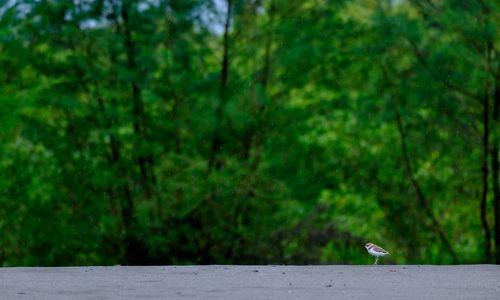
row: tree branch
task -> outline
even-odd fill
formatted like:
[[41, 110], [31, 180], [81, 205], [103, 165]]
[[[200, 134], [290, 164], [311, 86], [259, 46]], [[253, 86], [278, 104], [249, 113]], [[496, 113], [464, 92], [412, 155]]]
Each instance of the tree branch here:
[[[454, 263], [458, 263], [458, 258], [441, 225], [432, 211], [427, 198], [424, 194], [419, 183], [414, 174], [412, 163], [410, 159], [407, 143], [407, 138], [398, 104], [396, 97], [392, 96], [393, 106], [396, 124], [400, 138], [401, 153], [402, 152], [405, 170], [417, 197], [418, 202], [430, 220], [435, 231], [438, 235], [445, 248], [452, 258]], [[386, 68], [382, 64], [382, 69], [384, 77], [390, 89], [392, 89], [393, 85], [389, 78]]]

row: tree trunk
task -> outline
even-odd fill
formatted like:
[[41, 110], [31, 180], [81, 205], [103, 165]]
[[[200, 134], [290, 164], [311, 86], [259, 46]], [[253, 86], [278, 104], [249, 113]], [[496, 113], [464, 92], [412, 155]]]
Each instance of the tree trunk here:
[[227, 12], [224, 26], [223, 49], [223, 53], [220, 76], [219, 95], [220, 98], [215, 110], [215, 123], [211, 146], [211, 150], [208, 162], [208, 176], [215, 166], [216, 171], [222, 167], [222, 161], [217, 157], [221, 150], [223, 142], [222, 137], [222, 124], [223, 110], [227, 101], [227, 87], [229, 67], [229, 60], [228, 56], [229, 46], [229, 31], [232, 7], [232, 0], [226, 0], [227, 8]]
[[[237, 220], [241, 215], [245, 216], [245, 205], [250, 202], [247, 199], [251, 199], [255, 197], [255, 192], [252, 184], [247, 185], [247, 181], [251, 180], [259, 165], [262, 154], [263, 134], [262, 125], [262, 116], [265, 110], [265, 104], [257, 100], [255, 112], [253, 116], [254, 121], [248, 129], [243, 141], [243, 148], [242, 159], [248, 166], [248, 174], [242, 179], [241, 184], [247, 186], [245, 194], [246, 199], [241, 200], [242, 195], [236, 197], [231, 219], [232, 228], [236, 228], [238, 224]], [[273, 29], [276, 7], [274, 0], [272, 0], [270, 5], [268, 27], [269, 32], [265, 38], [264, 45], [264, 54], [262, 66], [257, 68], [262, 69], [256, 74], [260, 74], [255, 78], [257, 86], [261, 87], [263, 96], [266, 97], [271, 67], [271, 49], [273, 37]], [[236, 251], [236, 246], [244, 240], [244, 236], [233, 234], [232, 242], [227, 254], [234, 259]], [[256, 7], [253, 6], [252, 17], [256, 14]], [[253, 159], [251, 159], [251, 154], [253, 148], [255, 150]], [[243, 218], [244, 220], [249, 218]]]
[[499, 169], [500, 165], [499, 158], [499, 149], [498, 128], [500, 117], [500, 80], [497, 76], [495, 82], [494, 99], [492, 120], [493, 128], [493, 137], [491, 153], [492, 175], [493, 201], [495, 223], [494, 226], [495, 255], [495, 262], [500, 265], [500, 198], [499, 175]]
[[488, 263], [491, 259], [491, 232], [490, 227], [488, 223], [487, 216], [487, 204], [489, 172], [488, 165], [489, 141], [490, 132], [489, 131], [489, 99], [487, 91], [483, 98], [483, 139], [482, 178], [482, 194], [480, 208], [480, 212], [481, 224], [482, 224], [485, 237], [485, 257]]
[[123, 5], [121, 10], [121, 14], [124, 26], [123, 27], [126, 52], [127, 62], [127, 66], [130, 72], [135, 74], [131, 81], [132, 112], [133, 116], [133, 125], [134, 131], [137, 137], [136, 149], [139, 153], [136, 160], [140, 170], [141, 176], [141, 184], [145, 192], [148, 199], [151, 199], [153, 191], [153, 187], [156, 182], [156, 177], [154, 173], [154, 159], [152, 154], [144, 154], [142, 145], [147, 138], [147, 129], [145, 125], [146, 116], [144, 106], [141, 97], [141, 88], [138, 82], [136, 54], [136, 46], [132, 38], [132, 31], [130, 23], [130, 11], [131, 9], [129, 1], [123, 1]]
[[[130, 246], [134, 244], [133, 239], [132, 229], [135, 222], [134, 218], [134, 203], [130, 187], [128, 181], [128, 174], [127, 169], [123, 167], [121, 160], [121, 146], [117, 138], [111, 133], [108, 134], [110, 141], [110, 155], [108, 156], [108, 160], [110, 168], [116, 168], [118, 173], [118, 178], [123, 181], [120, 185], [122, 196], [124, 201], [121, 203], [120, 208], [121, 217], [123, 224], [124, 237], [125, 263], [129, 263], [134, 260], [135, 255], [135, 246]], [[105, 118], [105, 112], [104, 101], [99, 95], [97, 98], [100, 114]], [[109, 131], [111, 131], [112, 125], [111, 121], [107, 119], [104, 119], [104, 127]]]
[[[104, 103], [104, 99], [98, 93], [95, 97], [97, 102], [98, 112], [102, 117], [102, 121], [99, 121], [99, 118], [96, 119], [99, 125], [100, 126], [108, 131], [108, 135], [110, 142], [109, 147], [110, 147], [108, 156], [106, 154], [109, 167], [112, 171], [115, 167], [117, 170], [118, 179], [123, 181], [118, 188], [122, 193], [120, 198], [125, 201], [118, 203], [119, 216], [122, 222], [122, 229], [124, 233], [123, 246], [125, 257], [125, 263], [129, 263], [135, 252], [128, 246], [134, 243], [131, 240], [131, 231], [134, 221], [134, 201], [128, 181], [128, 174], [127, 169], [122, 166], [121, 162], [121, 144], [115, 135], [111, 131], [113, 121], [106, 118], [106, 109]], [[83, 80], [84, 76], [84, 72], [79, 64], [76, 63], [75, 67], [80, 78], [80, 83], [86, 93], [92, 97], [89, 83]], [[111, 187], [107, 189], [107, 194], [111, 199], [115, 198], [115, 187]], [[76, 47], [71, 47], [75, 56], [76, 56]], [[89, 58], [90, 54], [85, 51], [85, 55]], [[100, 89], [96, 84], [96, 90]], [[113, 55], [110, 60], [114, 61]]]

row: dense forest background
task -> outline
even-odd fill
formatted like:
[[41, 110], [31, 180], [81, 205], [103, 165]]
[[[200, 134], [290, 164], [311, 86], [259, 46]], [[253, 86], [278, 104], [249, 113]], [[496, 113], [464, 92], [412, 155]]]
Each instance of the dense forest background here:
[[2, 0], [0, 6], [0, 262], [4, 266], [119, 264], [299, 264], [372, 263], [363, 246], [367, 241], [378, 243], [392, 253], [385, 263], [500, 263], [499, 123], [500, 119], [500, 3], [495, 0], [34, 0]]

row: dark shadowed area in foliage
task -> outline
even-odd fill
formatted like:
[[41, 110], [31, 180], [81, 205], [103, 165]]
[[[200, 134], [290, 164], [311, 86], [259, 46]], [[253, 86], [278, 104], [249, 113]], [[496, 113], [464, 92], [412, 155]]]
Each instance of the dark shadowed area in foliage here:
[[6, 266], [37, 266], [135, 264], [353, 264], [372, 263], [363, 246], [372, 241], [392, 253], [380, 260], [389, 263], [500, 263], [499, 123], [500, 119], [500, 9], [498, 1], [326, 0], [12, 0], [0, 2], [0, 265]]

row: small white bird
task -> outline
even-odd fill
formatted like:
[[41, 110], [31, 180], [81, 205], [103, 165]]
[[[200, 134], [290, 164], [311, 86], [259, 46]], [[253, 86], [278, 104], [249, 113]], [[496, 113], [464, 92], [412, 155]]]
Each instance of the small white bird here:
[[390, 253], [382, 248], [372, 243], [368, 243], [364, 245], [369, 254], [376, 257], [374, 264], [375, 265], [377, 264], [379, 257], [384, 256]]

